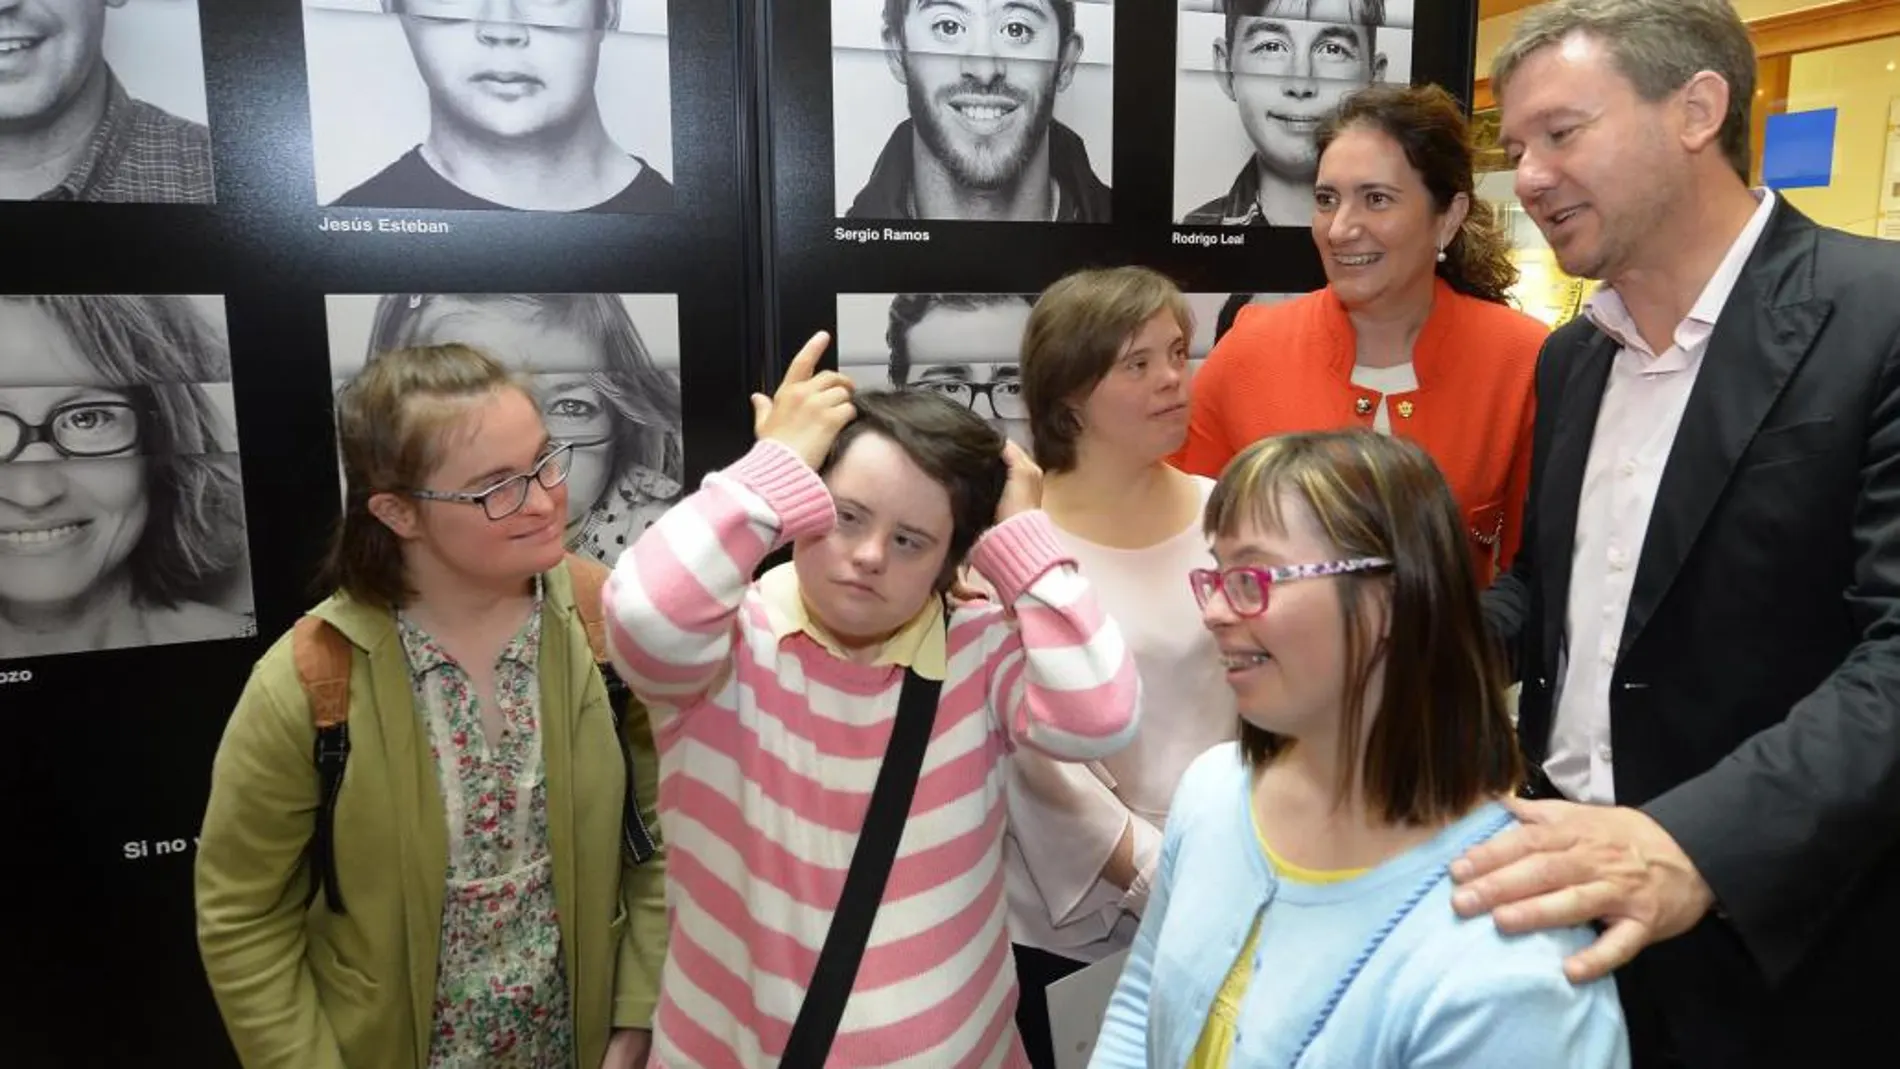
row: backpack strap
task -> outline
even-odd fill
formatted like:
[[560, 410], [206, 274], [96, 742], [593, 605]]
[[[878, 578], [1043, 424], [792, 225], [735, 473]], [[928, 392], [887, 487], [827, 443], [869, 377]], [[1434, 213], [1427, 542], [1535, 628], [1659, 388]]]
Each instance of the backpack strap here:
[[566, 558], [575, 605], [584, 626], [590, 647], [605, 685], [625, 768], [626, 796], [623, 805], [622, 837], [624, 849], [635, 865], [644, 864], [656, 854], [658, 840], [641, 815], [635, 779], [635, 769], [626, 734], [630, 711], [638, 702], [613, 665], [607, 643], [604, 598], [604, 587], [611, 573], [606, 566], [595, 560], [570, 552]]
[[608, 666], [611, 662], [606, 639], [605, 613], [603, 601], [605, 584], [610, 575], [609, 569], [598, 561], [570, 552], [566, 558], [575, 603], [585, 628], [589, 644], [597, 663]]
[[350, 643], [334, 626], [314, 615], [303, 615], [292, 627], [292, 654], [299, 681], [306, 696], [316, 732], [313, 757], [318, 776], [319, 798], [312, 837], [306, 848], [306, 858], [315, 873], [305, 896], [306, 907], [313, 901], [320, 883], [331, 912], [345, 913], [334, 857], [335, 807], [350, 749], [348, 732], [349, 690], [353, 654]]

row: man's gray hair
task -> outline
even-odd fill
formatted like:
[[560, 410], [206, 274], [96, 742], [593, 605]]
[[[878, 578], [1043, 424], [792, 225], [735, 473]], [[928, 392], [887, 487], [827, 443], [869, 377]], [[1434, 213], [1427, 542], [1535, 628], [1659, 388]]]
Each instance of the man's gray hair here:
[[1726, 80], [1730, 93], [1719, 141], [1731, 165], [1746, 184], [1751, 174], [1750, 113], [1755, 86], [1756, 56], [1748, 30], [1728, 0], [1554, 0], [1529, 9], [1493, 60], [1491, 79], [1494, 98], [1501, 100], [1510, 78], [1531, 55], [1579, 33], [1602, 41], [1617, 68], [1645, 101], [1657, 101], [1680, 89], [1698, 72], [1711, 71]]

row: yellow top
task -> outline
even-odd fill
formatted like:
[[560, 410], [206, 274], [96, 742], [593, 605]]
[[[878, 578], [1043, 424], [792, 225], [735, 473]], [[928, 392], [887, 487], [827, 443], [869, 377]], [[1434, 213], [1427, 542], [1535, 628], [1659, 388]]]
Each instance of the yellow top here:
[[[924, 678], [942, 682], [947, 675], [947, 635], [942, 598], [932, 597], [906, 625], [881, 644], [872, 665], [897, 665], [911, 668]], [[842, 660], [851, 659], [842, 644], [819, 622], [811, 616], [801, 593], [793, 564], [785, 563], [772, 569], [759, 579], [759, 586], [775, 640], [781, 640], [802, 630], [828, 652]]]
[[[1227, 1069], [1237, 1038], [1240, 1007], [1253, 974], [1255, 954], [1261, 920], [1257, 915], [1248, 937], [1216, 995], [1202, 1034], [1185, 1069]], [[1365, 868], [1332, 870], [1309, 869], [1293, 864], [1278, 856], [1260, 833], [1256, 819], [1255, 824], [1256, 838], [1270, 865], [1281, 879], [1304, 884], [1327, 884], [1343, 882], [1360, 876], [1370, 870]]]

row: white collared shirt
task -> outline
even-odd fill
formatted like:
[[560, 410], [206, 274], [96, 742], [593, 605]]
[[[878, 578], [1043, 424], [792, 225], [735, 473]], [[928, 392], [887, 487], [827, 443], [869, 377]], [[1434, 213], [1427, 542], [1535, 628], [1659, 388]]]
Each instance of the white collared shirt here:
[[1760, 204], [1673, 335], [1673, 344], [1661, 353], [1652, 353], [1618, 294], [1604, 285], [1587, 302], [1584, 313], [1619, 345], [1606, 384], [1581, 487], [1562, 652], [1549, 749], [1543, 768], [1554, 787], [1571, 800], [1611, 805], [1615, 801], [1610, 709], [1610, 688], [1638, 564], [1663, 473], [1717, 319], [1766, 226], [1776, 198], [1766, 189], [1755, 191]]

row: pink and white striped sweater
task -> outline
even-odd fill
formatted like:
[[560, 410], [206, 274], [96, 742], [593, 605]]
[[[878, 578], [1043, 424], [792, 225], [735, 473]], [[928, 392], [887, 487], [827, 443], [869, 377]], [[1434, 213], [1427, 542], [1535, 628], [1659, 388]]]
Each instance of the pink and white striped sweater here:
[[[776, 1065], [830, 924], [895, 715], [903, 668], [844, 662], [800, 631], [777, 641], [752, 573], [774, 547], [828, 530], [836, 517], [830, 495], [814, 471], [782, 444], [764, 441], [658, 520], [618, 562], [605, 594], [615, 664], [650, 709], [661, 757], [660, 811], [667, 852], [670, 944], [654, 1026], [655, 1069], [760, 1069]], [[1133, 658], [1038, 511], [996, 525], [977, 542], [970, 559], [1013, 612], [992, 604], [958, 608], [949, 625], [947, 669], [932, 737], [899, 852], [829, 1064], [945, 1069], [1027, 1065], [1013, 1022], [1017, 991], [1008, 937], [1003, 877], [1004, 761], [1017, 742], [1067, 760], [1093, 760], [1118, 750], [1136, 733], [1139, 686]]]

